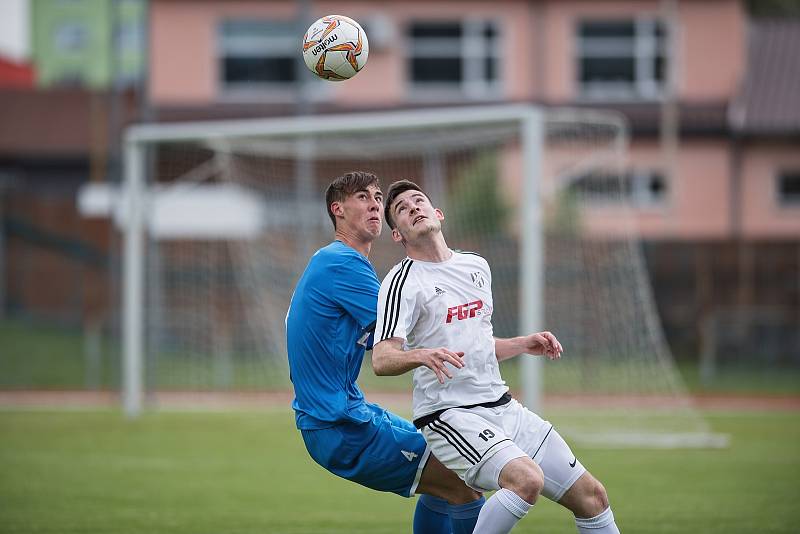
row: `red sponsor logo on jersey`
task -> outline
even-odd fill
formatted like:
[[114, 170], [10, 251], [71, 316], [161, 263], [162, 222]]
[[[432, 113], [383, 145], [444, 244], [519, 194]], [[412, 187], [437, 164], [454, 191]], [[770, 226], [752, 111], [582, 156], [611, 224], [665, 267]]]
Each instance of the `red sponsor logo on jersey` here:
[[446, 323], [452, 323], [453, 319], [462, 320], [469, 318], [474, 318], [479, 310], [483, 307], [483, 303], [480, 299], [472, 302], [448, 308], [447, 311]]

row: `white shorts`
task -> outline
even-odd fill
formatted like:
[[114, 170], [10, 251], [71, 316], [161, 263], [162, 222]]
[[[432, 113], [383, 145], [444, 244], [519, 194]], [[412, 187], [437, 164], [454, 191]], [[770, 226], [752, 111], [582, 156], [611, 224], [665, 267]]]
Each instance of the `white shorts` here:
[[459, 475], [467, 485], [479, 491], [490, 491], [499, 489], [498, 479], [501, 470], [511, 460], [524, 456], [530, 456], [542, 469], [545, 479], [542, 495], [554, 501], [560, 500], [563, 495], [586, 470], [551, 424], [513, 400], [498, 407], [452, 408], [447, 410], [436, 419], [422, 428], [422, 432], [434, 455], [442, 464]]

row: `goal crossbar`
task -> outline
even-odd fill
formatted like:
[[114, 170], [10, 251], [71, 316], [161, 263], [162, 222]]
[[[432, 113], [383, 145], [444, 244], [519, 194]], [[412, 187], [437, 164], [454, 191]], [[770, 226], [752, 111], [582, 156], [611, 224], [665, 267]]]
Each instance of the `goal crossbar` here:
[[[523, 210], [523, 236], [520, 248], [521, 290], [528, 294], [541, 295], [543, 274], [542, 257], [541, 215], [539, 208], [539, 187], [543, 142], [543, 110], [536, 105], [510, 104], [403, 111], [355, 113], [318, 116], [133, 125], [126, 130], [124, 141], [123, 236], [124, 247], [123, 270], [123, 315], [122, 328], [123, 362], [122, 400], [125, 414], [130, 417], [137, 417], [143, 409], [144, 361], [144, 254], [146, 204], [146, 148], [155, 143], [192, 142], [260, 136], [298, 136], [337, 132], [358, 132], [375, 130], [378, 123], [382, 131], [392, 131], [433, 128], [457, 128], [469, 125], [477, 126], [501, 123], [515, 123], [519, 125], [523, 156], [523, 195], [527, 209]], [[542, 393], [538, 359], [525, 359], [523, 365], [524, 400], [533, 410], [540, 405]], [[539, 299], [521, 299], [519, 314], [520, 331], [536, 331], [542, 325], [542, 306]], [[587, 110], [573, 110], [572, 114], [622, 125], [622, 120], [616, 113]]]
[[[122, 394], [124, 413], [133, 418], [144, 409], [144, 389], [157, 393], [183, 388], [288, 388], [283, 320], [293, 281], [314, 249], [329, 239], [330, 227], [321, 207], [325, 179], [353, 169], [369, 170], [388, 181], [414, 175], [450, 215], [448, 233], [456, 245], [488, 255], [495, 271], [493, 326], [499, 336], [542, 330], [545, 322], [569, 344], [568, 359], [547, 367], [548, 393], [566, 394], [572, 404], [590, 399], [620, 400], [606, 405], [601, 402], [559, 411], [559, 402], [545, 407], [563, 433], [592, 446], [708, 447], [723, 444], [693, 406], [664, 338], [642, 254], [634, 211], [626, 197], [628, 130], [624, 117], [614, 112], [507, 104], [275, 118], [135, 125], [126, 130], [124, 186], [116, 219], [123, 233]], [[518, 379], [524, 405], [542, 414], [544, 358], [520, 358], [507, 369]], [[390, 243], [377, 242], [370, 259], [379, 272], [388, 268], [395, 255]]]
[[463, 107], [421, 110], [355, 113], [275, 118], [147, 124], [133, 125], [126, 130], [125, 143], [184, 142], [223, 138], [241, 138], [255, 136], [295, 136], [336, 132], [356, 132], [374, 130], [377, 124], [385, 131], [456, 126], [468, 124], [485, 124], [503, 122], [522, 122], [540, 119], [541, 109], [528, 105], [513, 104], [511, 105]]

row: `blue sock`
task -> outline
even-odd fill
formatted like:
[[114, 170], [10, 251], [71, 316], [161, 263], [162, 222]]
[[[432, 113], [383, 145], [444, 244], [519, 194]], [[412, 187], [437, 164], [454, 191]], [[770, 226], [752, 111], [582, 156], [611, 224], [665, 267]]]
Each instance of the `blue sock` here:
[[418, 499], [414, 515], [413, 526], [413, 534], [451, 534], [451, 524], [448, 512], [448, 503], [444, 500], [423, 493]]
[[481, 509], [485, 501], [485, 497], [480, 498], [472, 502], [460, 505], [448, 505], [448, 512], [452, 527], [453, 534], [472, 534], [478, 518]]

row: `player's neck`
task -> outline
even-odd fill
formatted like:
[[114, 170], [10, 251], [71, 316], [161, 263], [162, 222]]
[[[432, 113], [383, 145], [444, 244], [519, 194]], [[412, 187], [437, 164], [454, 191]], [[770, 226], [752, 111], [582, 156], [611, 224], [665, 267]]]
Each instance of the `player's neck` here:
[[335, 234], [335, 239], [340, 241], [359, 252], [364, 256], [368, 258], [371, 248], [372, 241], [365, 241], [358, 239], [351, 235], [346, 234], [337, 230]]
[[443, 235], [438, 231], [422, 238], [413, 243], [406, 243], [406, 252], [409, 258], [427, 262], [438, 263], [446, 261], [452, 257], [452, 252], [447, 245]]

